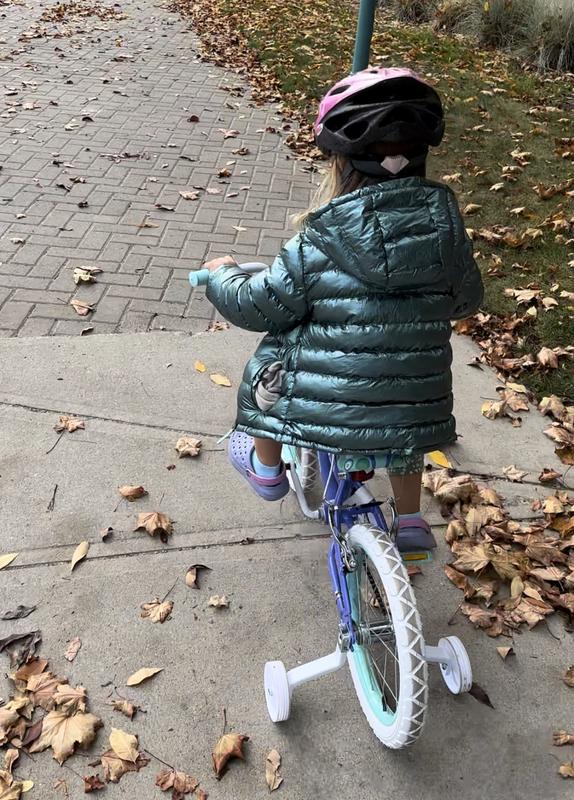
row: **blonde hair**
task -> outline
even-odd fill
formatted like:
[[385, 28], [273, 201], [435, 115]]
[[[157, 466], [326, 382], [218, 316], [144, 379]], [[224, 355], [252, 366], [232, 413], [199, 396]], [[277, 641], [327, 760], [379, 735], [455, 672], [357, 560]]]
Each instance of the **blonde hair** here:
[[354, 191], [365, 186], [371, 185], [379, 180], [363, 174], [354, 169], [350, 161], [345, 155], [336, 154], [331, 157], [329, 164], [324, 171], [323, 177], [309, 207], [304, 211], [292, 216], [292, 221], [296, 228], [300, 230], [304, 228], [310, 215], [320, 207], [335, 198]]

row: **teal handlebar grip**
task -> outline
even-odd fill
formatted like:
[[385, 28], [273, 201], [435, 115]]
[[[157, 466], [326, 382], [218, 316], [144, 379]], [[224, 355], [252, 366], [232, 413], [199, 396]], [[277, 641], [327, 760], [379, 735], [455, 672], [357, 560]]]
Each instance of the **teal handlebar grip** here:
[[208, 269], [200, 269], [200, 270], [189, 271], [189, 282], [194, 289], [200, 286], [206, 285], [208, 281], [210, 272]]

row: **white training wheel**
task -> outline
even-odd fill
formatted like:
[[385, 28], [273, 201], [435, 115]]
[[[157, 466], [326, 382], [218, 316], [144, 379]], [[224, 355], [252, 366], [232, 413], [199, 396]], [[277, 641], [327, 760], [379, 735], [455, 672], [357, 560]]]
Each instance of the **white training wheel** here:
[[289, 683], [286, 669], [282, 661], [272, 661], [265, 664], [264, 677], [265, 696], [269, 715], [273, 722], [280, 722], [288, 719], [290, 711], [290, 692]]
[[450, 636], [439, 639], [438, 647], [448, 652], [448, 662], [440, 664], [441, 674], [448, 689], [454, 694], [461, 694], [469, 691], [472, 685], [473, 680], [472, 675], [472, 668], [468, 654], [461, 640], [455, 636]]

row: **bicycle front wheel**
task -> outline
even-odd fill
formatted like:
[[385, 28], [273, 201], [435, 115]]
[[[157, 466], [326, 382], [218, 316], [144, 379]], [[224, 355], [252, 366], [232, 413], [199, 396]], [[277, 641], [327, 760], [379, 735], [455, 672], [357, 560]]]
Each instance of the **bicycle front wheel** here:
[[381, 742], [391, 748], [400, 748], [412, 744], [418, 737], [423, 727], [427, 704], [428, 684], [427, 662], [424, 657], [424, 640], [414, 594], [406, 569], [399, 553], [389, 536], [378, 529], [356, 524], [348, 532], [348, 542], [356, 562], [356, 569], [346, 575], [353, 618], [356, 627], [358, 642], [348, 654], [348, 662], [358, 699], [372, 729]]

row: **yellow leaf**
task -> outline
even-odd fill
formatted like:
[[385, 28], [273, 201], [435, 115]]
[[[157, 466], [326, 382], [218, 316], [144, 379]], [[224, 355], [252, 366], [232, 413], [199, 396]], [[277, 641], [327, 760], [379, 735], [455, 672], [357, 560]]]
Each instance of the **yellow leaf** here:
[[163, 668], [142, 668], [128, 678], [125, 685], [132, 686], [138, 685], [147, 680], [151, 678], [162, 671], [163, 671]]
[[19, 553], [11, 553], [0, 556], [0, 570], [7, 566], [15, 560]]
[[209, 375], [212, 382], [220, 386], [227, 387], [231, 387], [231, 382], [228, 377], [217, 373]]
[[22, 782], [21, 790], [23, 794], [31, 790], [34, 786], [34, 782], [30, 780], [26, 780]]
[[85, 558], [89, 550], [90, 545], [88, 541], [83, 541], [77, 546], [75, 550], [72, 558], [70, 567], [70, 571], [73, 571], [77, 564]]
[[136, 762], [139, 754], [138, 749], [138, 740], [136, 736], [127, 733], [120, 729], [113, 728], [109, 737], [110, 746], [115, 753], [122, 759], [134, 763]]
[[452, 464], [444, 453], [439, 450], [428, 453], [429, 458], [437, 465], [444, 468], [451, 468]]
[[204, 373], [206, 370], [206, 365], [202, 362], [198, 360], [194, 362], [194, 369], [200, 373]]

